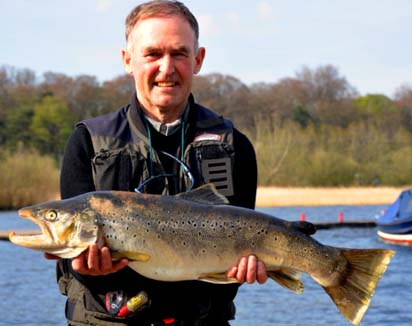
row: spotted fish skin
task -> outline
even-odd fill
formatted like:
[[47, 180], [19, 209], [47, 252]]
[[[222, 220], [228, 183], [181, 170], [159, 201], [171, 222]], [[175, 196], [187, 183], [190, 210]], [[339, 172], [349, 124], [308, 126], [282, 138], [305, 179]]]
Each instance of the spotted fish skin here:
[[[254, 253], [262, 245], [271, 225], [275, 220], [259, 214], [251, 220], [244, 214], [257, 213], [250, 210], [244, 210], [226, 205], [215, 206], [174, 197], [162, 197], [146, 195], [130, 195], [130, 193], [108, 192], [106, 193], [95, 193], [89, 199], [89, 205], [95, 213], [95, 221], [102, 233], [105, 240], [105, 244], [111, 248], [113, 252], [124, 253], [131, 258], [133, 252], [149, 258], [131, 262], [131, 267], [145, 276], [164, 281], [175, 281], [191, 279], [198, 279], [209, 274], [225, 273], [230, 266], [235, 265], [240, 257]], [[244, 232], [245, 238], [238, 235]]]
[[316, 229], [308, 222], [289, 222], [253, 210], [227, 205], [227, 200], [210, 184], [190, 192], [172, 196], [163, 196], [114, 191], [95, 191], [65, 200], [44, 203], [21, 209], [19, 215], [30, 219], [41, 227], [42, 234], [30, 236], [10, 234], [10, 240], [18, 245], [51, 253], [64, 258], [76, 257], [93, 243], [109, 246], [113, 259], [128, 258], [130, 267], [140, 274], [153, 279], [165, 281], [197, 280], [225, 284], [237, 281], [226, 277], [227, 270], [238, 263], [240, 257], [253, 254], [265, 263], [269, 276], [284, 287], [298, 293], [304, 291], [300, 276], [302, 272], [307, 273], [324, 288], [345, 317], [354, 324], [359, 324], [368, 307], [376, 286], [395, 252], [382, 249], [342, 249], [321, 244], [310, 236]]

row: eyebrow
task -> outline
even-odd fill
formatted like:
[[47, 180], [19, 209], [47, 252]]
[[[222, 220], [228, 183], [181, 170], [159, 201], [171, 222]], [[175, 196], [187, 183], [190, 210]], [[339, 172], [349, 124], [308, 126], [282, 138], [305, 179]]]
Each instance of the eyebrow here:
[[[171, 52], [180, 52], [189, 53], [190, 51], [190, 49], [186, 46], [182, 45], [171, 49]], [[145, 53], [152, 52], [156, 52], [163, 51], [161, 47], [151, 46], [147, 46], [149, 47], [144, 48], [142, 52]]]

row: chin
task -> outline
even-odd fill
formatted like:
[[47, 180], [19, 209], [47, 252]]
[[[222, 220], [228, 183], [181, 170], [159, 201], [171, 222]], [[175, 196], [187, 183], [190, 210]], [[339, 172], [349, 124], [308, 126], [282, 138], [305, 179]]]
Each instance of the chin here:
[[171, 107], [175, 108], [174, 107], [182, 105], [185, 101], [182, 101], [179, 97], [178, 101], [175, 95], [167, 98], [161, 98], [154, 101], [152, 102], [157, 106], [166, 108]]

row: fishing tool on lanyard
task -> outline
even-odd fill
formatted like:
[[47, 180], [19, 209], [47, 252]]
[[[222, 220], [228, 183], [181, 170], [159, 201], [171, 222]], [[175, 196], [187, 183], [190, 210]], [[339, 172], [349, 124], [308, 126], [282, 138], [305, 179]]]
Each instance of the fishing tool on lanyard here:
[[132, 313], [136, 312], [146, 304], [149, 302], [148, 294], [144, 291], [139, 292], [138, 294], [128, 299], [123, 290], [115, 291], [106, 293], [106, 310], [112, 315], [119, 317], [124, 317]]
[[[183, 120], [181, 130], [182, 128], [181, 135], [181, 159], [174, 156], [169, 153], [162, 151], [158, 151], [179, 163], [181, 167], [183, 173], [189, 180], [189, 185], [186, 191], [192, 190], [194, 185], [194, 178], [187, 165], [183, 162], [184, 158], [183, 151], [184, 153], [184, 122]], [[148, 184], [153, 181], [159, 178], [166, 177], [172, 177], [176, 174], [168, 173], [153, 176], [153, 162], [152, 151], [153, 153], [152, 145], [150, 128], [148, 126], [145, 118], [145, 122], [148, 135], [149, 143], [150, 151], [149, 149], [150, 169], [150, 177], [145, 180], [141, 182], [139, 186], [135, 188], [135, 192], [141, 193], [143, 188]]]

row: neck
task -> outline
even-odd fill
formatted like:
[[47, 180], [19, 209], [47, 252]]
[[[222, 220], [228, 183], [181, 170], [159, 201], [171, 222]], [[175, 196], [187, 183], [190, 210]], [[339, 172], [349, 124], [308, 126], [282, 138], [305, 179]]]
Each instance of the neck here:
[[153, 107], [149, 109], [148, 109], [142, 105], [141, 106], [141, 107], [145, 115], [151, 119], [158, 122], [163, 123], [171, 123], [181, 118], [186, 108], [186, 106], [185, 106], [181, 108], [165, 108]]

